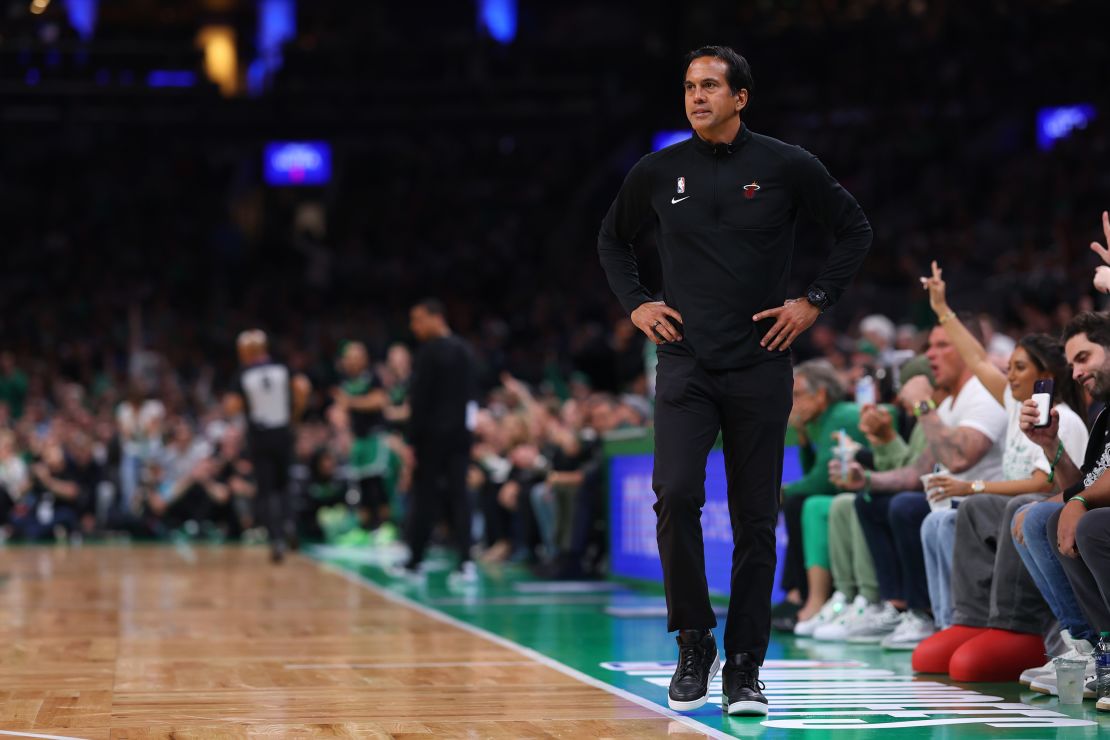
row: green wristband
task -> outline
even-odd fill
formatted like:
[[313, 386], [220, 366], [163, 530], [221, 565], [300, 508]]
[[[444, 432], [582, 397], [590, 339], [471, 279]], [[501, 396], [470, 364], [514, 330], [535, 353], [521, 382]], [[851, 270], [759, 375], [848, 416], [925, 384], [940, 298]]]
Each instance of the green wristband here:
[[1089, 504], [1083, 496], [1079, 495], [1074, 495], [1069, 501], [1078, 501], [1084, 506], [1085, 510], [1090, 510]]
[[1065, 450], [1062, 441], [1058, 441], [1058, 448], [1055, 457], [1050, 466], [1049, 475], [1046, 482], [1052, 483], [1054, 480], [1056, 468]]

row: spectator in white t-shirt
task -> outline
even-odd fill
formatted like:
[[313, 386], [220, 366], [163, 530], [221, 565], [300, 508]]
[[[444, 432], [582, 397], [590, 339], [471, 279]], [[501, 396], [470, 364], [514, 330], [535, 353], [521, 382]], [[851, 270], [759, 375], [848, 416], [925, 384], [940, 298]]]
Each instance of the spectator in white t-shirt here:
[[160, 450], [165, 409], [160, 400], [146, 398], [140, 385], [134, 382], [129, 389], [127, 398], [116, 409], [116, 419], [120, 437], [121, 457], [120, 470], [121, 506], [127, 510], [138, 483], [140, 472], [147, 463], [153, 460]]
[[[882, 593], [901, 593], [901, 599], [891, 602], [903, 604], [905, 609], [896, 621], [886, 623], [889, 635], [875, 634], [875, 639], [888, 649], [911, 649], [935, 632], [919, 528], [930, 510], [920, 477], [941, 469], [961, 480], [993, 480], [1002, 477], [1002, 447], [1007, 421], [1006, 414], [964, 362], [941, 326], [930, 331], [927, 356], [936, 384], [950, 394], [938, 407], [932, 399], [933, 388], [925, 377], [914, 378], [903, 387], [900, 395], [905, 407], [913, 409], [927, 439], [927, 448], [912, 464], [899, 469], [869, 474], [853, 463], [843, 483], [846, 490], [860, 490], [855, 503], [860, 522], [873, 557]], [[979, 330], [971, 320], [966, 323], [971, 331]]]
[[0, 429], [0, 528], [4, 528], [0, 533], [0, 541], [6, 540], [8, 520], [14, 507], [28, 490], [31, 484], [28, 467], [18, 452], [14, 433], [6, 429]]

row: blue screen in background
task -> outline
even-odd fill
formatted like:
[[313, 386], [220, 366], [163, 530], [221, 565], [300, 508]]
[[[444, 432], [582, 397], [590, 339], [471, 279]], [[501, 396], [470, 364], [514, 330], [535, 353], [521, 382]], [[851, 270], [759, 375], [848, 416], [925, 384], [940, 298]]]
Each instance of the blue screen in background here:
[[654, 134], [652, 141], [652, 151], [657, 151], [690, 138], [693, 132], [689, 129], [684, 130], [670, 131], [661, 131]]
[[266, 145], [264, 153], [264, 174], [266, 184], [274, 186], [318, 186], [328, 184], [331, 178], [331, 150], [328, 142], [316, 141], [304, 141], [302, 142], [273, 142]]
[[[662, 573], [656, 541], [656, 517], [653, 507], [655, 496], [651, 486], [653, 462], [653, 454], [613, 456], [609, 464], [609, 486], [611, 519], [610, 532], [611, 569], [614, 575], [658, 582], [662, 583]], [[714, 450], [709, 455], [706, 472], [706, 503], [701, 514], [708, 586], [711, 592], [726, 595], [730, 592], [732, 545], [731, 521], [728, 514], [727, 493], [722, 451]], [[789, 483], [803, 477], [797, 447], [787, 447], [784, 454], [783, 483]], [[786, 537], [781, 517], [776, 534], [778, 555], [773, 603], [781, 600], [784, 595], [779, 587], [784, 558]]]
[[1096, 117], [1096, 108], [1090, 104], [1075, 104], [1077, 105], [1050, 107], [1040, 109], [1037, 114], [1037, 145], [1043, 152], [1052, 148], [1056, 142], [1067, 137], [1075, 128], [1086, 128], [1087, 124]]

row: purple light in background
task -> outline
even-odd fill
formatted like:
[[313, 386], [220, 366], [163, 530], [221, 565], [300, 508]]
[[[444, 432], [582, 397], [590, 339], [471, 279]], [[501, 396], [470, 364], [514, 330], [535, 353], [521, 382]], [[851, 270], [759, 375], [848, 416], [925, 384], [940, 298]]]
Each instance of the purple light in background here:
[[147, 82], [148, 86], [152, 88], [182, 88], [191, 87], [196, 84], [196, 74], [189, 70], [152, 70], [148, 73]]
[[1037, 145], [1043, 152], [1051, 149], [1058, 140], [1065, 138], [1076, 128], [1085, 128], [1089, 122], [1095, 118], [1097, 109], [1091, 104], [1078, 104], [1069, 106], [1048, 107], [1040, 109], [1037, 114]]
[[25, 83], [30, 86], [35, 86], [41, 81], [41, 74], [39, 69], [34, 67], [28, 69], [25, 76]]
[[266, 145], [264, 153], [264, 178], [267, 184], [277, 186], [306, 186], [327, 184], [331, 177], [331, 146], [325, 141], [302, 141], [300, 142], [273, 142]]
[[70, 24], [84, 41], [90, 40], [94, 35], [97, 18], [99, 0], [65, 0], [65, 5]]
[[258, 22], [256, 42], [258, 56], [248, 66], [246, 83], [249, 95], [260, 95], [283, 64], [282, 48], [285, 43], [296, 36], [296, 0], [258, 0]]
[[515, 38], [517, 31], [517, 0], [478, 0], [478, 26], [483, 29], [495, 40], [502, 44], [511, 43]]
[[652, 139], [652, 151], [657, 151], [690, 138], [692, 133], [690, 129], [685, 130], [671, 131], [662, 131], [655, 133]]

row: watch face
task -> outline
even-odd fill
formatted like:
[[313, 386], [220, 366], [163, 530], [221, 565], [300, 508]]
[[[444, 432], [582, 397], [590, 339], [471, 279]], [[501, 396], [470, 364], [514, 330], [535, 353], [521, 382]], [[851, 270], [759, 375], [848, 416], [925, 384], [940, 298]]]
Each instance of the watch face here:
[[810, 289], [807, 295], [807, 299], [812, 303], [819, 306], [823, 306], [826, 302], [827, 298], [826, 294], [822, 291], [818, 289]]

